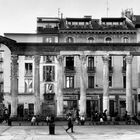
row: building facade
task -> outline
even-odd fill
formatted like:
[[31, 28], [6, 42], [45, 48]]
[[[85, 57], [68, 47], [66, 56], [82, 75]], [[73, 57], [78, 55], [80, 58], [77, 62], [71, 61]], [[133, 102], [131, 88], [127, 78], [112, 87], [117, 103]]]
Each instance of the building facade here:
[[[122, 117], [127, 109], [130, 116], [140, 111], [139, 104], [139, 66], [140, 59], [139, 58], [139, 37], [138, 26], [136, 29], [136, 23], [139, 24], [130, 20], [125, 16], [118, 18], [108, 18], [94, 19], [90, 16], [86, 16], [82, 18], [47, 18], [41, 17], [37, 18], [37, 32], [32, 34], [16, 33], [5, 33], [6, 41], [1, 42], [1, 55], [3, 59], [3, 69], [4, 67], [3, 79], [4, 103], [11, 113], [11, 117], [17, 115], [21, 117], [28, 115], [40, 115], [45, 116], [48, 114], [53, 114], [58, 117], [64, 117], [69, 110], [73, 111], [79, 109], [81, 115], [85, 115], [87, 117], [91, 117], [91, 113], [94, 111], [103, 112], [106, 108], [108, 111], [108, 115], [113, 116], [116, 109]], [[16, 41], [12, 47], [7, 43], [7, 38]]]

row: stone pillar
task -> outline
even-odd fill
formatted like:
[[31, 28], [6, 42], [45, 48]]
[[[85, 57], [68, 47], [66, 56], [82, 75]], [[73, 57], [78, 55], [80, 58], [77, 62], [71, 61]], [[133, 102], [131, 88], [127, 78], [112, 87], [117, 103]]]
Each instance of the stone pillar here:
[[11, 117], [17, 116], [17, 112], [18, 98], [18, 77], [17, 79], [18, 73], [18, 62], [17, 64], [18, 56], [16, 55], [12, 55], [11, 58], [12, 62], [11, 67]]
[[109, 57], [110, 56], [106, 55], [102, 57], [103, 61], [103, 111], [107, 109], [107, 114], [109, 114], [109, 67], [108, 60], [109, 62]]
[[34, 113], [35, 115], [39, 115], [40, 113], [40, 56], [39, 55], [35, 55], [34, 58], [34, 95], [35, 99], [34, 106]]
[[63, 117], [63, 86], [64, 84], [63, 82], [64, 78], [63, 80], [64, 72], [63, 63], [64, 59], [63, 56], [58, 55], [57, 58], [57, 92], [56, 96], [57, 100], [57, 117]]
[[80, 72], [80, 115], [86, 115], [86, 95], [87, 81], [87, 69], [86, 60], [87, 60], [86, 56], [82, 55], [80, 57], [80, 63], [81, 61], [80, 65], [81, 63]]
[[132, 112], [132, 56], [126, 56], [126, 110], [128, 113], [128, 115], [133, 115]]

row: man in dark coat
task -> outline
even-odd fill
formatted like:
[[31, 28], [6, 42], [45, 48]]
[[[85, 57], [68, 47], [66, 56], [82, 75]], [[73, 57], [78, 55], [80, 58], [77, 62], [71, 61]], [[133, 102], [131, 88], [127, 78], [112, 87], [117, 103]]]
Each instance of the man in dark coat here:
[[66, 129], [66, 133], [71, 127], [71, 132], [73, 133], [74, 132], [73, 129], [73, 121], [72, 116], [73, 115], [69, 114], [68, 119], [68, 128]]

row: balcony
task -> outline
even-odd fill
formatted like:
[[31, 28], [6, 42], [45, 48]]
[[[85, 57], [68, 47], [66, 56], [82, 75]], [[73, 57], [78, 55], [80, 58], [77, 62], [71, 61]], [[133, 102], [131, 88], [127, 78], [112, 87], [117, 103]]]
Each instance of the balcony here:
[[32, 75], [32, 71], [28, 71], [25, 73], [25, 77], [32, 77], [33, 73]]
[[124, 65], [122, 68], [122, 73], [125, 74], [126, 72], [126, 67]]
[[45, 101], [50, 100], [54, 100], [55, 93], [45, 93], [43, 94], [44, 98]]
[[87, 72], [90, 73], [96, 73], [96, 67], [87, 67]]
[[111, 66], [109, 66], [109, 73], [113, 73], [113, 67]]
[[65, 67], [65, 73], [76, 73], [75, 67], [71, 66], [67, 67]]

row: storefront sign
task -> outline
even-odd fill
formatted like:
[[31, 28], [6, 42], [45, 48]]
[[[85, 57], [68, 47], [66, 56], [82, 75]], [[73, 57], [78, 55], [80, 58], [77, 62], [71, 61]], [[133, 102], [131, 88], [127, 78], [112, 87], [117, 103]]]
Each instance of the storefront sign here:
[[78, 95], [64, 95], [64, 100], [78, 100]]
[[99, 95], [87, 95], [87, 100], [98, 100], [99, 99]]

